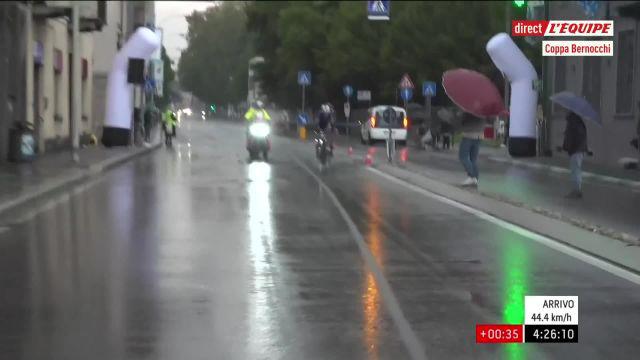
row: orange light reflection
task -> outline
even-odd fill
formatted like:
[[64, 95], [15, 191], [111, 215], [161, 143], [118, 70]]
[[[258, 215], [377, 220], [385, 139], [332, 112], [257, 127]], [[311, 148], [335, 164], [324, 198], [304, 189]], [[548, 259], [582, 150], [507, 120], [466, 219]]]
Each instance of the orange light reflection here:
[[[364, 287], [363, 302], [364, 324], [364, 339], [369, 359], [379, 359], [378, 345], [379, 343], [380, 301], [380, 297], [378, 285], [372, 273], [367, 270]], [[367, 188], [367, 214], [369, 226], [369, 231], [367, 235], [367, 241], [371, 252], [379, 267], [383, 268], [383, 255], [381, 245], [382, 238], [379, 227], [380, 225], [377, 220], [380, 209], [378, 188], [370, 184]]]

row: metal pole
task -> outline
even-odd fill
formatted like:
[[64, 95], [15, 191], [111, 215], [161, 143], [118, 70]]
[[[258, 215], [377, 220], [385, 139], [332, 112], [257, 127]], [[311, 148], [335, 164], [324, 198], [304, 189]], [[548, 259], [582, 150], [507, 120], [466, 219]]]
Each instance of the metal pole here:
[[[542, 101], [543, 109], [543, 120], [542, 139], [542, 156], [552, 156], [551, 131], [552, 133], [551, 124], [552, 120], [551, 107], [551, 103], [549, 99], [551, 84], [549, 66], [549, 57], [542, 57], [543, 64], [542, 71], [542, 75], [543, 83], [542, 90], [543, 97]], [[544, 1], [544, 16], [545, 20], [549, 20], [549, 15], [550, 11], [549, 6], [549, 1]]]
[[78, 149], [79, 147], [79, 128], [81, 117], [82, 102], [81, 101], [81, 57], [79, 23], [79, 5], [74, 2], [72, 9], [72, 46], [73, 50], [72, 57], [72, 85], [72, 114], [70, 126], [72, 153], [72, 157], [75, 162], [79, 161]]
[[306, 86], [304, 85], [302, 85], [302, 104], [301, 106], [303, 115], [305, 112], [305, 90]]
[[[508, 1], [506, 1], [506, 33], [511, 35], [512, 8], [512, 2]], [[510, 88], [508, 79], [503, 74], [504, 82], [504, 103], [507, 108], [509, 107], [510, 92]]]

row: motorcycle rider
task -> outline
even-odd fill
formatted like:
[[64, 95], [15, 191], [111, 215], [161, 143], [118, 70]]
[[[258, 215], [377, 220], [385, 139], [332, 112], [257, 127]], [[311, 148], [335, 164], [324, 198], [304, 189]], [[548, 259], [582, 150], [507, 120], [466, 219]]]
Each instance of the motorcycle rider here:
[[170, 142], [170, 138], [176, 136], [177, 117], [175, 113], [171, 110], [167, 110], [164, 114], [163, 119], [163, 128], [165, 131], [166, 143], [169, 144]]
[[245, 115], [245, 120], [247, 121], [247, 125], [249, 125], [258, 118], [259, 114], [263, 115], [262, 116], [263, 120], [270, 121], [271, 119], [268, 113], [264, 108], [264, 105], [262, 101], [258, 100], [248, 110]]
[[322, 131], [324, 134], [329, 146], [330, 153], [333, 154], [333, 132], [335, 128], [335, 112], [332, 105], [330, 103], [326, 103], [321, 105], [320, 112], [318, 115], [317, 131]]
[[249, 109], [245, 114], [246, 125], [246, 140], [247, 150], [252, 142], [252, 138], [250, 132], [250, 128], [252, 124], [257, 120], [264, 121], [270, 123], [271, 118], [268, 113], [264, 108], [263, 101], [257, 100]]

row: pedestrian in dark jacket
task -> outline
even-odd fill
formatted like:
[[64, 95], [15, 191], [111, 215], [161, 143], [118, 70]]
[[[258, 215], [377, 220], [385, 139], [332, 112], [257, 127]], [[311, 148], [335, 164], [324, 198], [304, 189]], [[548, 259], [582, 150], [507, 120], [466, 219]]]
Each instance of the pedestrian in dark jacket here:
[[571, 111], [566, 118], [566, 128], [564, 134], [564, 139], [562, 149], [568, 153], [570, 157], [570, 167], [572, 180], [574, 184], [574, 189], [565, 197], [577, 199], [582, 198], [582, 164], [585, 154], [588, 150], [587, 141], [587, 132], [586, 127], [581, 117]]

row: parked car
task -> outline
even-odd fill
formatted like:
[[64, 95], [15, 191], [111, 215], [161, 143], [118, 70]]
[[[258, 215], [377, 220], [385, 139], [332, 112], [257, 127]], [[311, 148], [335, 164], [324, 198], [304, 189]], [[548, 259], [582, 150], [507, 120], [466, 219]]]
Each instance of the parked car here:
[[[409, 121], [405, 109], [396, 106], [384, 105], [378, 105], [368, 109], [367, 121], [361, 121], [360, 127], [361, 133], [360, 135], [362, 143], [371, 144], [376, 141], [383, 141], [387, 139], [390, 131], [393, 139], [401, 142], [406, 143], [407, 139], [407, 129], [409, 125]], [[395, 122], [390, 124], [383, 118], [383, 112], [390, 107], [395, 110], [396, 114]]]

